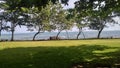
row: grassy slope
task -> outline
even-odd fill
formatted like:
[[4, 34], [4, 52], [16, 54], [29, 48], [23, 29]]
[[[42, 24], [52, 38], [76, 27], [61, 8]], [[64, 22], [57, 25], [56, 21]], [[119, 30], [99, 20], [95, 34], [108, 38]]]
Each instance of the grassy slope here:
[[110, 66], [119, 68], [120, 60], [120, 39], [112, 39], [106, 40], [108, 39], [104, 39], [100, 40], [68, 40], [50, 41], [33, 41], [15, 42], [0, 42], [0, 68], [71, 68], [74, 66], [82, 66], [86, 68], [94, 68], [100, 66], [105, 66], [110, 67]]

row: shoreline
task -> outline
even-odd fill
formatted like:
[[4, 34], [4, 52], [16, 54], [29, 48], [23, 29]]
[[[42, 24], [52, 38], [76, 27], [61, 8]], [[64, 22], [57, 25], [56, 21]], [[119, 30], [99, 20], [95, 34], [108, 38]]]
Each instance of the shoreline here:
[[14, 42], [21, 41], [19, 42], [28, 41], [56, 41], [69, 40], [103, 40], [101, 39], [105, 40], [116, 39], [120, 39], [120, 38], [86, 38], [84, 39], [55, 39], [49, 40], [51, 39], [45, 39], [33, 40], [13, 40], [13, 41], [5, 39], [0, 40], [0, 42]]

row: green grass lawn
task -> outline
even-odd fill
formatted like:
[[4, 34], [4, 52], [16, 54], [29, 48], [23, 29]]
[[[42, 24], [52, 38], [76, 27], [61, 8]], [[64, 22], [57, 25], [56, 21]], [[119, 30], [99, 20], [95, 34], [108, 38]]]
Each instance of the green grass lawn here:
[[103, 39], [97, 40], [99, 39], [94, 39], [92, 40], [67, 40], [49, 41], [24, 41], [6, 42], [0, 42], [0, 68], [95, 68], [99, 67], [104, 68], [102, 67], [113, 68], [120, 68], [120, 39]]

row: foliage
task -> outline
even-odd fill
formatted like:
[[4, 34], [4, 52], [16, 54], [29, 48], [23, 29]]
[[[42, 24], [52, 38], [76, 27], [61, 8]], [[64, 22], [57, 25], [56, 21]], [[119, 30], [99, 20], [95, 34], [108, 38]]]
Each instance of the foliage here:
[[[6, 16], [7, 19], [6, 20], [10, 22], [11, 22], [11, 28], [12, 36], [11, 40], [13, 40], [14, 33], [15, 29], [16, 26], [21, 25], [26, 25], [27, 23], [28, 27], [34, 26], [38, 31], [34, 36], [33, 39], [34, 39], [36, 35], [40, 33], [40, 31], [44, 31], [43, 32], [46, 30], [47, 31], [51, 31], [51, 27], [54, 27], [51, 25], [50, 27], [50, 18], [52, 19], [50, 16], [50, 15], [53, 16], [52, 13], [53, 15], [52, 8], [53, 10], [52, 6], [54, 5], [55, 6], [59, 5], [56, 3], [58, 3], [57, 0], [55, 1], [52, 0], [52, 1], [47, 0], [47, 1], [40, 0], [42, 1], [35, 0], [33, 1], [34, 0], [25, 1], [21, 0], [17, 1], [18, 0], [11, 0], [13, 1], [9, 0], [4, 0], [4, 3], [0, 5], [4, 5], [2, 6], [5, 7], [6, 10], [4, 10], [8, 12], [7, 18]], [[64, 1], [65, 0], [60, 0], [63, 2], [61, 3], [67, 4], [68, 0]], [[57, 17], [59, 17], [58, 19], [62, 21], [61, 19], [63, 16], [60, 18], [60, 16]], [[56, 8], [54, 8], [57, 12], [59, 11], [57, 7], [57, 11]], [[60, 11], [59, 16], [61, 12], [62, 11]], [[63, 14], [63, 11], [62, 12]], [[20, 19], [21, 18], [23, 19]]]
[[[51, 30], [50, 27], [50, 22], [49, 24], [50, 20], [50, 17], [51, 11], [50, 7], [51, 9], [53, 4], [51, 3], [53, 2], [49, 2], [48, 6], [47, 4], [46, 7], [42, 7], [42, 8], [40, 11], [38, 7], [33, 7], [29, 9], [30, 11], [29, 10], [30, 21], [28, 23], [28, 28], [31, 28], [32, 26], [36, 29], [37, 29], [38, 32], [34, 35], [33, 40], [34, 40], [36, 35], [42, 32], [46, 31], [50, 31]], [[30, 25], [30, 26], [29, 27], [29, 25]]]
[[[71, 18], [67, 15], [70, 13], [66, 10], [64, 10], [60, 3], [56, 3], [58, 4], [54, 5], [51, 12], [52, 12], [51, 17], [51, 24], [53, 24], [52, 28], [53, 27], [52, 29], [54, 30], [54, 29], [58, 30], [58, 32], [57, 37], [61, 31], [65, 30], [69, 30], [71, 27], [73, 23]], [[68, 19], [68, 17], [69, 17], [69, 18]]]
[[[15, 0], [11, 1], [7, 0], [2, 0], [5, 1], [0, 3], [1, 7], [3, 10], [6, 14], [5, 16], [4, 14], [4, 19], [6, 22], [10, 22], [11, 25], [9, 27], [9, 31], [11, 31], [12, 32], [11, 37], [11, 41], [15, 40], [14, 39], [14, 35], [15, 27], [19, 25], [23, 25], [25, 21], [25, 19], [27, 18], [23, 17], [27, 15], [24, 15], [19, 7], [15, 5], [19, 5], [18, 4], [20, 0], [19, 1]], [[4, 8], [5, 9], [3, 9], [3, 8]]]
[[[99, 31], [98, 34], [98, 38], [99, 38], [102, 31], [106, 25], [107, 23], [111, 23], [111, 22], [115, 24], [115, 22], [112, 18], [120, 15], [120, 1], [118, 0], [79, 0], [74, 3], [75, 5], [76, 6], [72, 9], [68, 9], [66, 10], [60, 5], [63, 4], [68, 5], [68, 1], [70, 0], [27, 0], [3, 0], [3, 2], [0, 2], [0, 9], [3, 9], [9, 15], [5, 15], [5, 20], [11, 22], [10, 31], [12, 32], [12, 36], [11, 40], [13, 40], [14, 33], [15, 29], [16, 26], [20, 25], [26, 25], [29, 27], [33, 27], [33, 26], [38, 30], [38, 34], [40, 31], [44, 32], [45, 30], [48, 31], [57, 30], [59, 31], [58, 35], [63, 30], [68, 30], [74, 26], [73, 24], [76, 23], [77, 28], [78, 26], [79, 31], [78, 35], [81, 33], [79, 32], [83, 30], [81, 29], [89, 25], [91, 29], [94, 29]], [[59, 2], [61, 1], [61, 3]]]
[[[15, 9], [17, 6], [19, 8], [24, 7], [29, 8], [34, 6], [37, 7], [41, 8], [42, 7], [40, 6], [45, 7], [49, 2], [50, 1], [55, 4], [55, 3], [59, 1], [60, 0], [26, 0], [28, 1], [24, 0], [2, 0], [5, 1], [8, 5], [9, 3], [10, 9]], [[66, 5], [67, 3], [68, 5], [68, 1], [70, 0], [61, 0], [62, 3]]]
[[[110, 5], [111, 1], [105, 0], [107, 1], [99, 1], [93, 4], [97, 7], [93, 10], [92, 11], [91, 15], [90, 13], [89, 21], [91, 22], [89, 26], [90, 26], [91, 30], [92, 29], [98, 30], [98, 34], [97, 38], [100, 38], [100, 35], [102, 31], [107, 25], [107, 23], [114, 23], [115, 24], [116, 23], [113, 18], [114, 17], [115, 17], [113, 13], [114, 12], [113, 9], [115, 9], [111, 6]], [[109, 2], [110, 2], [110, 3], [109, 4]], [[113, 3], [114, 3], [114, 2], [113, 1]]]
[[[118, 0], [111, 0], [113, 1], [109, 0], [78, 0], [80, 1], [76, 1], [75, 4], [75, 10], [76, 8], [78, 15], [77, 13], [76, 17], [78, 20], [78, 22], [81, 22], [81, 20], [85, 19], [86, 20], [90, 23], [90, 27], [91, 29], [95, 29], [99, 31], [98, 35], [98, 39], [99, 38], [102, 31], [106, 25], [106, 23], [111, 23], [111, 22], [115, 24], [115, 22], [112, 17], [116, 17], [116, 14], [113, 13], [117, 11], [115, 9], [117, 8], [118, 10], [119, 5], [118, 7], [119, 3]], [[78, 23], [79, 27], [81, 25], [82, 27], [82, 24], [80, 24]]]
[[7, 22], [5, 22], [5, 20], [6, 12], [0, 12], [0, 37], [1, 35], [1, 31], [3, 30], [7, 30], [8, 32], [9, 26], [7, 26]]

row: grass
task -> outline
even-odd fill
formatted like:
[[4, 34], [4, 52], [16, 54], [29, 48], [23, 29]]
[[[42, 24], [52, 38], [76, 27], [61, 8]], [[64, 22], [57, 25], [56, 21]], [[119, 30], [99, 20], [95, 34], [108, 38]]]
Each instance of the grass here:
[[95, 39], [91, 40], [67, 40], [49, 41], [23, 41], [5, 42], [0, 42], [0, 68], [76, 68], [74, 67], [78, 68], [82, 67], [83, 68], [95, 68], [99, 67], [116, 68], [120, 68], [120, 39], [104, 39], [96, 40], [98, 39]]

